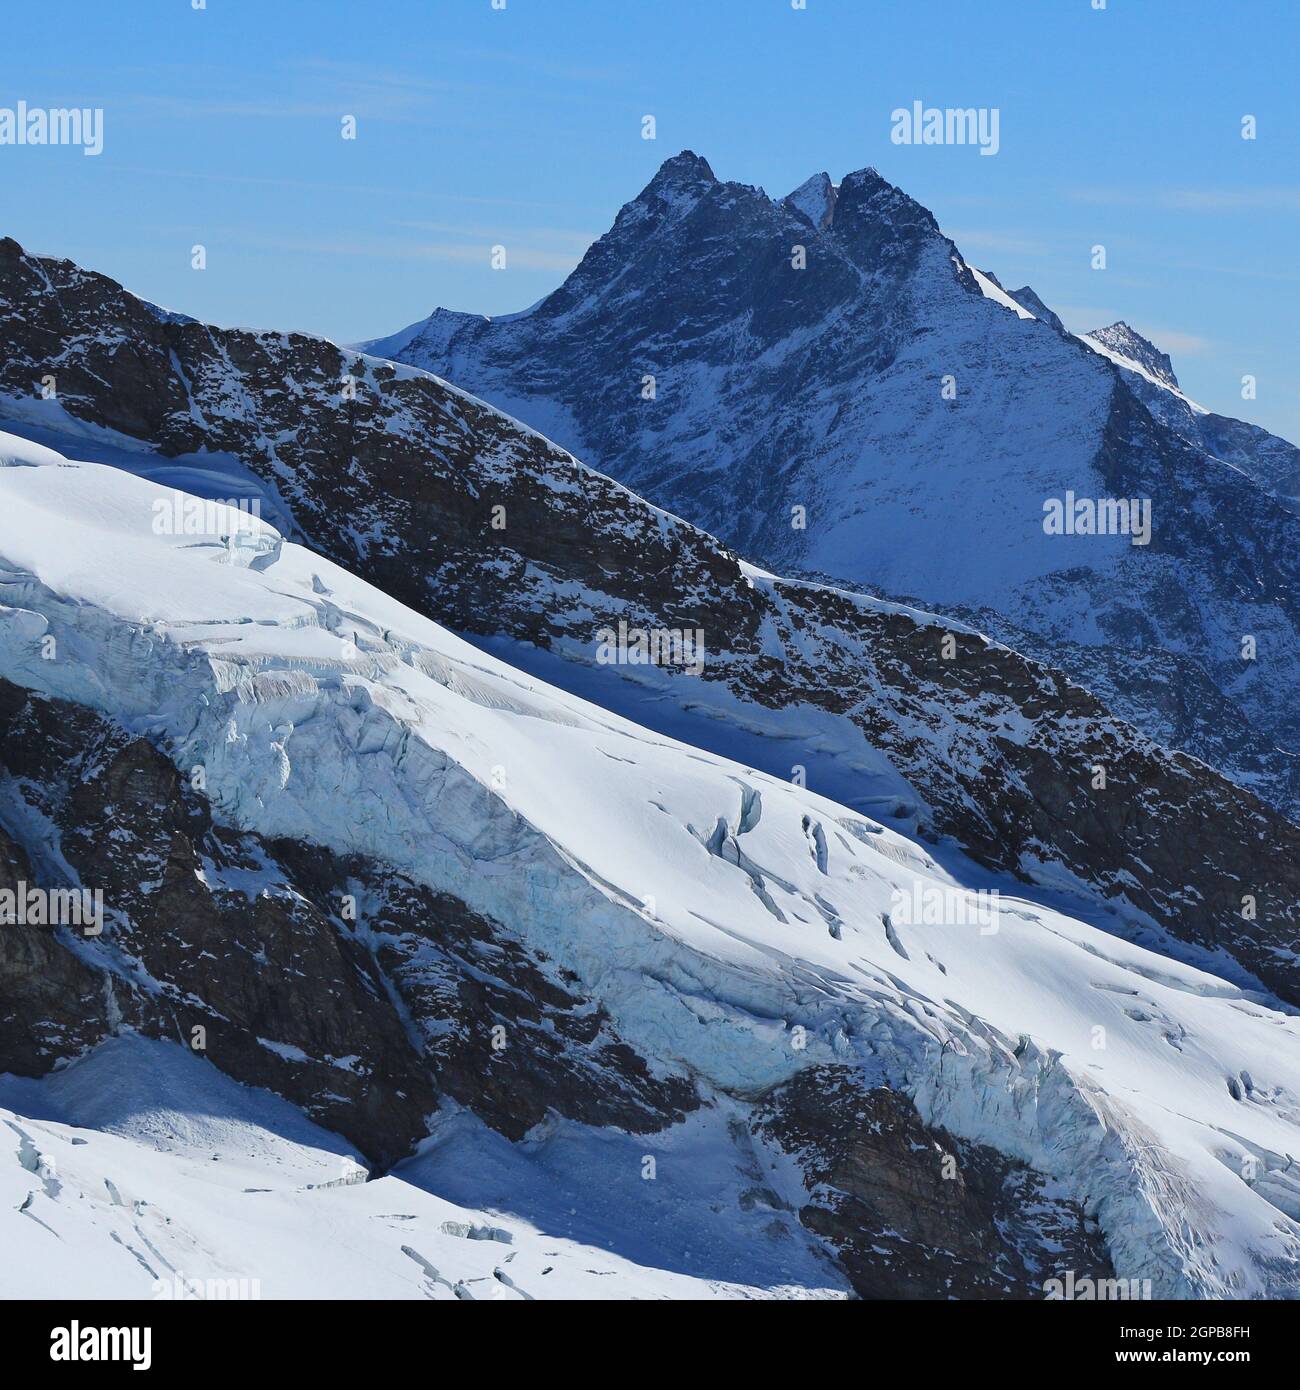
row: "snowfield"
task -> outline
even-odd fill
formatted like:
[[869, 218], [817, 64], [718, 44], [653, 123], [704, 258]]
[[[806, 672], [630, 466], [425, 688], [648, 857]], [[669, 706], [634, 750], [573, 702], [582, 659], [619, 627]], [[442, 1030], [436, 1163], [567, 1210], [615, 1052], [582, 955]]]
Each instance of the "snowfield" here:
[[[212, 804], [235, 826], [372, 856], [516, 928], [603, 1003], [622, 1037], [664, 1072], [689, 1072], [721, 1098], [751, 1096], [816, 1062], [847, 1062], [911, 1095], [925, 1119], [1047, 1172], [1101, 1224], [1120, 1278], [1150, 1279], [1156, 1297], [1300, 1295], [1300, 1020], [1275, 1002], [1019, 898], [1009, 881], [994, 919], [917, 843], [814, 793], [658, 735], [518, 672], [256, 521], [210, 536], [155, 533], [156, 484], [0, 434], [0, 676], [30, 688], [97, 707], [157, 741], [186, 775], [201, 765]], [[231, 1250], [247, 1241], [275, 1268], [275, 1241], [310, 1240], [283, 1275], [285, 1292], [393, 1296], [540, 1288], [546, 1262], [577, 1296], [615, 1282], [588, 1275], [589, 1252], [499, 1213], [465, 1212], [400, 1177], [320, 1190], [321, 1174], [340, 1167], [343, 1146], [323, 1134], [274, 1137], [289, 1120], [259, 1115], [178, 1139], [111, 1126], [56, 1099], [94, 1056], [42, 1083], [14, 1083], [0, 1093], [13, 1143], [0, 1148], [7, 1225], [0, 1293], [148, 1290], [149, 1242], [187, 1276], [241, 1267]], [[674, 1276], [600, 1254], [624, 1296], [681, 1294]], [[510, 1245], [438, 1234], [444, 1222], [500, 1225], [513, 1233]], [[838, 1287], [805, 1267], [791, 1282], [810, 1293]], [[423, 1154], [410, 1167], [436, 1192], [439, 1166]], [[946, 910], [915, 919], [907, 904], [942, 901]], [[42, 1178], [33, 1151], [54, 1156], [57, 1178]], [[54, 1247], [36, 1220], [65, 1237]]]
[[524, 1220], [464, 1208], [395, 1173], [366, 1182], [364, 1168], [347, 1145], [274, 1096], [243, 1087], [175, 1045], [122, 1037], [41, 1083], [0, 1077], [0, 1237], [6, 1255], [0, 1293], [3, 1297], [244, 1300], [289, 1298], [485, 1300], [759, 1297], [844, 1297], [829, 1264], [805, 1285], [760, 1288], [639, 1265], [615, 1252], [539, 1228]]

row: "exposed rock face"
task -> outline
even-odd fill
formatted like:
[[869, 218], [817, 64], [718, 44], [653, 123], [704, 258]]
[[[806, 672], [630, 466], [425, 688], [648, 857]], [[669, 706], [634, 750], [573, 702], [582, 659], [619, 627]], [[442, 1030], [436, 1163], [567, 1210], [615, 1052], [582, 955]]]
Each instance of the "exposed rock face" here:
[[[1049, 311], [1028, 322], [991, 300], [929, 212], [870, 169], [845, 176], [829, 211], [818, 179], [779, 203], [758, 189], [716, 179], [704, 161], [686, 153], [668, 161], [557, 291], [529, 312], [497, 320], [442, 310], [369, 348], [440, 373], [543, 430], [581, 458], [781, 574], [814, 573], [944, 609], [981, 609], [994, 636], [1027, 629], [1054, 663], [1085, 683], [1099, 666], [1113, 671], [1107, 701], [1151, 737], [1201, 757], [1294, 816], [1300, 803], [1300, 725], [1290, 691], [1300, 678], [1300, 520], [1293, 514], [1300, 459], [1295, 447], [1245, 423], [1199, 414], [1167, 389], [1174, 380], [1168, 358], [1120, 324], [1102, 334], [1143, 359], [1154, 378], [1124, 371], [1057, 328]], [[1072, 494], [1078, 499], [1146, 499], [1152, 507], [1150, 543], [1133, 546], [1128, 535], [1044, 534], [1044, 505]], [[1157, 685], [1121, 678], [1162, 651], [1177, 654]], [[1255, 658], [1242, 660], [1243, 636], [1263, 637]]]
[[[52, 371], [64, 411], [181, 455], [204, 448], [237, 456], [290, 507], [295, 523], [319, 550], [450, 628], [487, 637], [511, 636], [575, 659], [574, 678], [594, 669], [599, 629], [624, 622], [648, 628], [704, 628], [708, 655], [700, 679], [670, 667], [654, 672], [671, 700], [710, 712], [692, 732], [704, 744], [742, 723], [771, 736], [769, 770], [786, 777], [805, 757], [781, 719], [793, 708], [828, 718], [867, 764], [882, 750], [897, 773], [890, 802], [864, 774], [862, 792], [840, 797], [886, 815], [914, 804], [922, 831], [951, 836], [988, 865], [1059, 881], [1058, 867], [1107, 900], [1126, 899], [1179, 939], [1232, 957], [1286, 998], [1299, 1001], [1300, 891], [1296, 828], [1259, 799], [1188, 757], [1164, 752], [1059, 673], [935, 618], [836, 589], [755, 575], [708, 535], [657, 510], [531, 431], [424, 373], [360, 358], [314, 338], [224, 331], [186, 321], [163, 321], [113, 282], [66, 263], [28, 258], [12, 242], [0, 243], [0, 383], [17, 394]], [[1082, 568], [1069, 583], [1090, 596], [1119, 646], [1072, 645], [1066, 655], [1117, 705], [1134, 692], [1188, 743], [1205, 709], [1218, 721], [1210, 750], [1220, 765], [1251, 766], [1254, 783], [1271, 786], [1268, 758], [1248, 759], [1253, 737], [1235, 705], [1192, 657], [1164, 656], [1141, 596], [1115, 595], [1111, 581]], [[1115, 394], [1101, 465], [1121, 495], [1161, 495], [1191, 509], [1206, 497], [1227, 517], [1242, 505], [1239, 493], [1169, 462], [1186, 445], [1166, 437], [1131, 395]], [[877, 179], [841, 187], [835, 217], [853, 219], [852, 203], [894, 206], [904, 197]], [[700, 160], [658, 183], [652, 204], [714, 186]], [[928, 213], [889, 220], [901, 244], [928, 233]], [[1040, 635], [982, 613], [1042, 656], [1056, 649]], [[1257, 516], [1261, 566], [1286, 537]], [[1169, 570], [1165, 609], [1191, 602]], [[1094, 788], [1097, 765], [1106, 768], [1107, 787]], [[563, 684], [565, 663], [547, 676]]]
[[114, 282], [70, 264], [25, 257], [13, 241], [0, 241], [0, 389], [27, 398], [43, 374], [55, 376], [59, 406], [76, 418], [113, 429], [174, 456], [204, 451], [236, 455], [287, 503], [297, 529], [321, 550], [412, 605], [463, 627], [493, 599], [480, 591], [487, 582], [514, 596], [516, 614], [495, 630], [542, 635], [553, 618], [539, 601], [552, 574], [630, 601], [648, 572], [663, 572], [704, 600], [722, 575], [734, 581], [740, 572], [733, 556], [585, 467], [538, 435], [429, 375], [370, 360], [306, 336], [232, 332], [190, 322], [163, 322]]
[[67, 927], [0, 925], [0, 1069], [36, 1076], [126, 1026], [191, 1046], [238, 1080], [278, 1091], [381, 1165], [393, 1163], [422, 1138], [441, 1095], [457, 1100], [515, 1139], [550, 1113], [632, 1129], [659, 1129], [699, 1104], [687, 1080], [651, 1078], [643, 1061], [613, 1034], [601, 1012], [570, 992], [499, 925], [478, 916], [449, 895], [433, 893], [372, 862], [337, 863], [321, 847], [263, 841], [216, 824], [203, 797], [185, 785], [159, 750], [83, 707], [39, 698], [0, 680], [0, 886], [94, 884], [103, 888], [107, 916], [102, 936], [80, 939]]
[[[945, 660], [944, 630], [919, 624], [911, 616], [858, 608], [845, 596], [821, 589], [816, 631], [856, 634], [858, 662], [846, 645], [833, 647], [821, 669], [835, 671], [841, 699], [850, 700], [869, 687], [874, 695], [848, 705], [849, 717], [900, 767], [933, 807], [932, 826], [952, 835], [986, 863], [1026, 871], [1036, 858], [1068, 867], [1110, 899], [1128, 897], [1179, 938], [1236, 958], [1288, 999], [1300, 999], [1288, 955], [1297, 940], [1300, 830], [1265, 804], [1189, 757], [1160, 749], [1108, 714], [1096, 697], [1056, 673], [968, 633], [952, 633], [954, 658]], [[793, 667], [784, 669], [785, 698], [816, 699]], [[956, 709], [970, 712], [953, 737], [950, 720]], [[792, 616], [791, 648], [798, 644], [799, 621]], [[1097, 769], [1105, 770], [1106, 787], [1096, 787]]]
[[1010, 293], [1013, 299], [1037, 318], [1049, 324], [1060, 332], [1066, 332], [1063, 322], [1055, 312], [1048, 307], [1031, 287], [1027, 285]]
[[907, 1097], [886, 1088], [866, 1089], [848, 1068], [814, 1067], [767, 1095], [754, 1113], [757, 1133], [798, 1160], [812, 1196], [800, 1213], [801, 1221], [836, 1250], [858, 1294], [867, 1298], [1044, 1298], [1044, 1283], [1072, 1269], [1078, 1278], [1109, 1279], [1114, 1273], [1099, 1230], [1073, 1203], [1051, 1194], [1040, 1175], [986, 1147], [962, 1143], [940, 1129], [925, 1127]]
[[529, 952], [513, 937], [448, 894], [438, 894], [364, 861], [337, 861], [317, 847], [279, 841], [275, 851], [318, 899], [328, 901], [349, 885], [363, 886], [364, 932], [372, 944], [378, 966], [393, 984], [417, 1031], [413, 1041], [426, 1060], [438, 1092], [467, 1107], [509, 1138], [518, 1139], [553, 1112], [592, 1126], [613, 1125], [631, 1132], [654, 1132], [699, 1106], [693, 1085], [684, 1077], [654, 1077], [643, 1059], [613, 1033], [606, 1012], [574, 991], [575, 981]]
[[[111, 981], [57, 941], [47, 926], [0, 922], [0, 1068], [26, 1075], [41, 1075], [59, 1059], [72, 1056], [101, 1040], [107, 1031]], [[0, 826], [0, 891], [16, 893], [38, 881], [21, 846]]]
[[[101, 886], [109, 913], [102, 944], [82, 942], [82, 958], [101, 972], [91, 1003], [109, 995], [112, 1014], [144, 1030], [191, 1044], [199, 1027], [203, 1053], [238, 1079], [279, 1090], [380, 1162], [393, 1161], [418, 1137], [436, 1100], [386, 997], [370, 955], [301, 894], [256, 843], [214, 827], [202, 799], [185, 793], [173, 767], [146, 741], [132, 738], [81, 707], [35, 699], [5, 683], [3, 757], [7, 788], [19, 810], [16, 823], [43, 822], [50, 841], [35, 848], [51, 863], [65, 862], [80, 883]], [[75, 994], [62, 997], [59, 1017], [76, 1028], [83, 1002]], [[309, 999], [302, 995], [302, 981], [313, 981]]]

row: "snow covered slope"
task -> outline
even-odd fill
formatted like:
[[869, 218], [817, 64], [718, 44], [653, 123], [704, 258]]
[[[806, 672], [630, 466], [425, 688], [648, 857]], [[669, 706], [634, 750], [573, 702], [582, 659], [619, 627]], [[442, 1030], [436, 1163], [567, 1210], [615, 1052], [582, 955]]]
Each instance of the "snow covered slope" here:
[[687, 1077], [713, 1105], [748, 1103], [828, 1067], [911, 1096], [924, 1122], [1033, 1166], [1101, 1225], [1116, 1272], [1174, 1297], [1300, 1292], [1300, 1186], [1288, 1170], [1300, 1135], [1300, 1022], [1265, 998], [1007, 893], [993, 913], [919, 845], [816, 794], [641, 728], [506, 666], [262, 524], [205, 536], [156, 534], [152, 485], [102, 465], [71, 463], [25, 442], [6, 439], [0, 504], [0, 675], [27, 688], [90, 705], [151, 736], [185, 774], [201, 767], [211, 803], [239, 829], [377, 860], [512, 927], [582, 986], [657, 1075]]
[[[435, 371], [539, 429], [587, 462], [778, 573], [809, 572], [962, 615], [1001, 639], [1028, 632], [1035, 656], [1059, 666], [1164, 745], [1189, 750], [1294, 815], [1300, 805], [1300, 724], [1290, 692], [1300, 679], [1300, 526], [1291, 501], [1300, 454], [1254, 427], [1195, 414], [1161, 381], [1040, 319], [968, 263], [926, 210], [871, 168], [846, 175], [834, 190], [821, 178], [779, 202], [759, 189], [717, 179], [705, 160], [687, 151], [669, 160], [554, 294], [526, 313], [499, 319], [441, 310], [366, 349]], [[1050, 533], [1044, 509], [1072, 498], [1149, 504], [1151, 535]], [[1258, 638], [1253, 659], [1240, 657], [1245, 634]]]
[[[243, 1088], [173, 1044], [121, 1038], [41, 1082], [0, 1077], [0, 1298], [281, 1299], [286, 1298], [484, 1300], [770, 1297], [843, 1297], [846, 1291], [830, 1264], [805, 1256], [800, 1283], [755, 1286], [640, 1265], [620, 1254], [514, 1217], [469, 1209], [431, 1193], [419, 1174], [390, 1173], [371, 1180], [356, 1153], [273, 1095]], [[472, 1134], [480, 1163], [491, 1146]]]

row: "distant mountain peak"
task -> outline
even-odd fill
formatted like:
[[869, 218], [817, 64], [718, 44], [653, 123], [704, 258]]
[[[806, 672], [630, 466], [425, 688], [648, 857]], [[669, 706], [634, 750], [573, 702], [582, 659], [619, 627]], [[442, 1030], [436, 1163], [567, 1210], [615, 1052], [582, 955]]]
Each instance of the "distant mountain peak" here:
[[1089, 339], [1098, 343], [1112, 352], [1134, 361], [1163, 384], [1179, 390], [1177, 381], [1169, 355], [1162, 352], [1148, 339], [1122, 320], [1084, 335]]
[[782, 204], [805, 216], [819, 230], [829, 225], [833, 218], [838, 190], [825, 171], [812, 176], [796, 189], [781, 200]]
[[719, 182], [707, 160], [690, 150], [684, 150], [664, 161], [642, 194], [672, 189], [703, 190]]
[[845, 174], [837, 190], [836, 220], [848, 218], [871, 222], [887, 222], [903, 227], [940, 234], [938, 223], [929, 210], [884, 178], [873, 165]]
[[1059, 331], [1065, 332], [1064, 324], [1057, 314], [1047, 306], [1038, 294], [1030, 286], [1026, 285], [1017, 290], [1009, 292], [1010, 297], [1038, 319], [1048, 323]]

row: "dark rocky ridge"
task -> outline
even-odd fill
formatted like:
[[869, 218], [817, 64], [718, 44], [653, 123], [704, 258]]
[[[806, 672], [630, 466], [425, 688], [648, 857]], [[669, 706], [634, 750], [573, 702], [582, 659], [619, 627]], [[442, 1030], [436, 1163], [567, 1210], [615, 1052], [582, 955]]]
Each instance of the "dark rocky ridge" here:
[[1037, 317], [1063, 333], [1067, 331], [1061, 319], [1047, 306], [1030, 286], [1025, 286], [1010, 293], [1011, 298]]
[[[827, 712], [888, 755], [924, 801], [923, 832], [950, 836], [991, 867], [1024, 874], [1038, 861], [1064, 867], [1103, 900], [1128, 900], [1179, 939], [1230, 956], [1286, 999], [1300, 1002], [1300, 830], [1255, 797], [1191, 758], [1158, 747], [1057, 671], [956, 628], [945, 656], [945, 624], [827, 587], [750, 578], [732, 553], [695, 527], [675, 521], [534, 433], [433, 377], [374, 361], [306, 336], [231, 331], [159, 317], [113, 282], [63, 261], [37, 260], [0, 241], [0, 388], [23, 397], [46, 372], [55, 375], [62, 409], [177, 456], [205, 449], [233, 454], [281, 493], [308, 543], [416, 609], [462, 633], [514, 637], [590, 663], [601, 626], [705, 627], [709, 656], [701, 679], [665, 671], [675, 698], [730, 715], [732, 695], [761, 723], [794, 705]], [[1177, 479], [1137, 475], [1125, 439], [1157, 428], [1139, 402], [1121, 395], [1113, 410], [1105, 465], [1122, 485], [1174, 487]], [[881, 180], [864, 178], [839, 191], [836, 221], [903, 197]], [[1160, 473], [1178, 443], [1153, 437], [1146, 465]], [[919, 213], [895, 227], [900, 249], [931, 226]], [[1109, 620], [1143, 634], [1140, 606], [1113, 607]], [[1281, 531], [1257, 541], [1257, 565], [1269, 564]], [[1108, 789], [1092, 790], [1092, 767], [1108, 768]], [[1153, 660], [1148, 675], [1162, 690], [1168, 674]], [[1246, 895], [1255, 898], [1256, 919], [1242, 916]]]
[[[1178, 383], [1170, 357], [1125, 322], [1119, 321], [1106, 327], [1091, 331], [1086, 336], [1114, 352], [1135, 362], [1167, 386], [1177, 389]], [[1020, 296], [1024, 290], [1011, 296], [1021, 303]], [[1031, 304], [1024, 304], [1033, 312], [1038, 313]], [[1034, 295], [1031, 289], [1027, 294]]]

